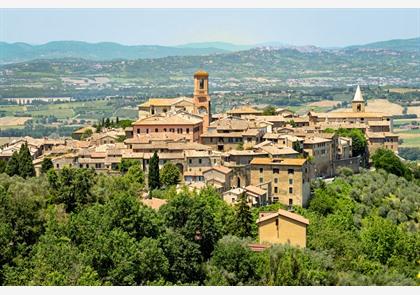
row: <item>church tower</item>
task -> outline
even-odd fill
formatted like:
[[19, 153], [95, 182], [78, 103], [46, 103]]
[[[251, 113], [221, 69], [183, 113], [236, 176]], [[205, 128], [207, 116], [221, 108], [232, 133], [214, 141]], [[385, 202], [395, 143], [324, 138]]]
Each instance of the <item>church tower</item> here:
[[352, 102], [352, 108], [353, 112], [365, 112], [365, 102], [362, 95], [361, 90], [359, 85], [358, 85], [353, 99]]
[[209, 92], [208, 87], [208, 79], [209, 75], [206, 71], [200, 70], [194, 74], [194, 96], [193, 100], [194, 106], [194, 113], [199, 115], [203, 117], [203, 128], [206, 132], [208, 127], [211, 121], [211, 108]]

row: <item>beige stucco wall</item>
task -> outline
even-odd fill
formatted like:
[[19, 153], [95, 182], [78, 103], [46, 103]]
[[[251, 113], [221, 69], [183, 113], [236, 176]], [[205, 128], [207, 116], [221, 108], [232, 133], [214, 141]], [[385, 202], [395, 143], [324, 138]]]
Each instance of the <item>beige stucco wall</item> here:
[[[199, 142], [200, 138], [200, 134], [202, 133], [202, 124], [190, 125], [172, 125], [133, 125], [133, 135], [140, 134], [146, 134], [156, 132], [170, 132], [182, 134], [186, 136], [189, 141]], [[186, 132], [188, 128], [188, 133]]]
[[[278, 216], [277, 218], [273, 218], [263, 222], [259, 223], [259, 239], [260, 243], [283, 244], [288, 244], [299, 247], [304, 248], [306, 247], [306, 225], [296, 221], [283, 216]], [[278, 219], [278, 226], [277, 228], [276, 221]]]

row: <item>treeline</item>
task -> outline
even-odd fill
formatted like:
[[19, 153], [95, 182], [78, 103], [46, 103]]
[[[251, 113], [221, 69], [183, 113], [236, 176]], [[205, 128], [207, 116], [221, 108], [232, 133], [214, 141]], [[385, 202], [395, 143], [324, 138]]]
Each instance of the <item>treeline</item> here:
[[[281, 205], [277, 204], [249, 209], [243, 196], [235, 207], [228, 206], [213, 188], [208, 187], [198, 192], [191, 192], [186, 189], [177, 192], [174, 185], [178, 180], [167, 180], [174, 170], [168, 168], [152, 172], [153, 176], [145, 176], [138, 161], [126, 161], [120, 165], [121, 176], [98, 175], [91, 169], [65, 168], [56, 172], [47, 162], [41, 176], [24, 178], [0, 174], [0, 279], [1, 285], [414, 285], [418, 284], [418, 262], [420, 258], [419, 210], [420, 189], [417, 183], [379, 169], [373, 172], [364, 171], [359, 175], [353, 175], [349, 169], [343, 169], [340, 177], [330, 184], [320, 181], [313, 182], [312, 187], [314, 196], [306, 210], [295, 206], [296, 211], [310, 219], [307, 249], [276, 245], [262, 252], [252, 252], [248, 245], [257, 241], [256, 220], [259, 212], [277, 210]], [[146, 180], [157, 183], [154, 193], [168, 202], [157, 211], [145, 206], [138, 199], [145, 190]]]
[[403, 158], [407, 160], [413, 161], [417, 161], [420, 160], [420, 148], [414, 148], [416, 147], [410, 148], [405, 148], [401, 147], [397, 150], [399, 150], [399, 155]]
[[93, 125], [93, 127], [95, 127], [97, 132], [99, 132], [101, 131], [103, 127], [108, 128], [122, 128], [131, 127], [133, 122], [133, 121], [128, 119], [120, 120], [118, 116], [117, 116], [115, 120], [108, 118], [102, 118], [98, 123]]
[[33, 126], [26, 126], [23, 128], [16, 128], [4, 129], [0, 130], [0, 137], [19, 137], [30, 136], [34, 138], [39, 138], [52, 135], [61, 136], [70, 136], [75, 129], [75, 127], [59, 126], [61, 127], [49, 127], [41, 125], [37, 125]]

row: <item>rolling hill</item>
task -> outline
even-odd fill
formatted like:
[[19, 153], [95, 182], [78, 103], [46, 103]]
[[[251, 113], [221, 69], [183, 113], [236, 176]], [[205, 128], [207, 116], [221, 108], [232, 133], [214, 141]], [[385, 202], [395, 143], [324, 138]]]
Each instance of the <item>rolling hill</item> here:
[[[88, 60], [101, 60], [105, 61], [122, 59], [126, 60], [145, 59], [151, 59], [175, 56], [199, 56], [242, 51], [258, 48], [265, 47], [288, 49], [294, 49], [301, 52], [316, 52], [331, 51], [331, 49], [316, 47], [311, 45], [303, 46], [296, 46], [290, 45], [280, 42], [268, 42], [249, 45], [241, 45], [224, 42], [212, 42], [190, 43], [177, 46], [143, 45], [137, 45], [129, 46], [111, 42], [91, 43], [76, 41], [55, 41], [40, 45], [32, 45], [25, 43], [12, 43], [0, 42], [0, 64], [13, 63], [41, 59], [82, 58]], [[408, 52], [412, 51], [416, 52], [420, 51], [420, 38], [393, 40], [371, 43], [363, 45], [356, 45], [343, 48], [335, 48], [334, 51], [358, 50], [375, 49]]]
[[364, 45], [360, 45], [350, 46], [346, 48], [353, 49], [355, 48], [360, 49], [383, 49], [399, 51], [420, 51], [420, 37], [416, 37], [418, 38], [406, 39], [397, 39], [385, 41], [370, 43]]
[[32, 45], [25, 43], [11, 43], [0, 42], [0, 63], [10, 63], [19, 62], [37, 59], [79, 58], [91, 60], [137, 59], [152, 58], [158, 58], [172, 56], [183, 56], [206, 55], [226, 52], [226, 50], [218, 48], [185, 48], [151, 45], [147, 45], [129, 46], [116, 43], [107, 42], [97, 43], [91, 43], [76, 41], [56, 41], [40, 45]]

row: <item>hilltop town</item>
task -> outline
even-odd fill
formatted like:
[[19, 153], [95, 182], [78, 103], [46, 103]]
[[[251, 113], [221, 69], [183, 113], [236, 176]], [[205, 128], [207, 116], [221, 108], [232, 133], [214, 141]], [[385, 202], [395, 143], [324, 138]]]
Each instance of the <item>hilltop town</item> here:
[[[141, 163], [144, 171], [148, 172], [149, 159], [157, 152], [161, 166], [168, 162], [175, 164], [182, 173], [182, 183], [192, 188], [196, 188], [211, 183], [222, 193], [229, 193], [230, 189], [256, 187], [264, 191], [260, 196], [252, 200], [253, 204], [263, 204], [279, 202], [289, 205], [305, 206], [309, 198], [309, 180], [316, 178], [330, 178], [335, 176], [341, 167], [347, 167], [357, 172], [367, 156], [380, 147], [398, 152], [398, 135], [393, 132], [392, 117], [383, 113], [365, 112], [365, 102], [361, 88], [357, 87], [351, 104], [353, 108], [340, 112], [317, 113], [312, 111], [303, 116], [298, 116], [288, 109], [276, 108], [273, 115], [264, 115], [262, 110], [248, 105], [244, 105], [222, 114], [211, 114], [211, 99], [208, 88], [209, 74], [204, 71], [199, 71], [194, 74], [194, 90], [193, 97], [161, 98], [153, 98], [138, 106], [138, 119], [128, 128], [103, 128], [99, 131], [91, 126], [81, 128], [73, 133], [73, 138], [63, 138], [57, 139], [25, 137], [11, 141], [2, 147], [0, 158], [7, 161], [26, 141], [34, 159], [33, 163], [38, 173], [43, 158], [50, 158], [57, 170], [66, 166], [80, 168], [92, 168], [99, 172], [110, 173], [118, 173], [118, 167], [123, 159], [135, 159]], [[342, 136], [334, 131], [359, 129], [367, 141], [367, 151], [355, 151], [351, 136]]]
[[[306, 207], [311, 197], [311, 180], [334, 178], [343, 167], [356, 173], [368, 164], [369, 155], [379, 148], [398, 152], [398, 135], [393, 132], [393, 122], [391, 117], [383, 113], [366, 112], [362, 89], [357, 85], [350, 108], [340, 112], [319, 113], [311, 111], [301, 117], [287, 109], [275, 108], [270, 115], [264, 114], [262, 110], [245, 104], [221, 114], [213, 114], [209, 89], [209, 73], [199, 69], [193, 76], [194, 89], [193, 97], [152, 98], [138, 106], [138, 119], [126, 128], [84, 127], [74, 132], [72, 138], [53, 139], [24, 137], [5, 144], [0, 153], [0, 158], [8, 161], [24, 142], [28, 145], [36, 172], [40, 174], [43, 161], [50, 158], [54, 169], [59, 170], [65, 167], [91, 168], [101, 173], [119, 174], [121, 164], [126, 160], [139, 161], [144, 172], [148, 174], [151, 158], [157, 154], [160, 169], [170, 162], [179, 169], [181, 177], [177, 188], [186, 187], [191, 191], [202, 189], [208, 185], [214, 187], [221, 195], [224, 201], [232, 205], [238, 202], [241, 195], [245, 195], [249, 206], [262, 206], [280, 202], [291, 210], [295, 206]], [[260, 216], [260, 221], [275, 220], [275, 216], [287, 216], [302, 223], [300, 227], [306, 228], [309, 221], [294, 213], [283, 210], [279, 213]], [[306, 246], [306, 230], [293, 243], [300, 246]], [[150, 201], [150, 191], [145, 191], [141, 197], [151, 206], [160, 200]], [[273, 241], [272, 233], [260, 237], [261, 241]], [[367, 144], [361, 147], [363, 139]]]

